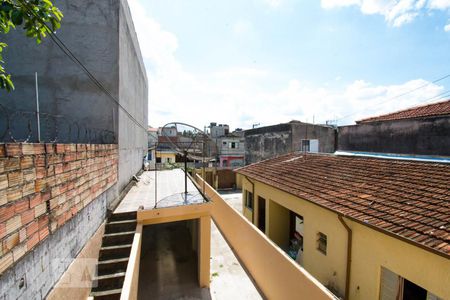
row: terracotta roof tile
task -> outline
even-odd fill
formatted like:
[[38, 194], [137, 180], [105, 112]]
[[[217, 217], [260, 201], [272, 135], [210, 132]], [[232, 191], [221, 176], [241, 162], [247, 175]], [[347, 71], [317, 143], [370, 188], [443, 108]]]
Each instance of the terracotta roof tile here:
[[425, 162], [365, 157], [316, 154], [292, 153], [257, 163], [238, 169], [237, 172], [254, 179], [346, 216], [359, 222], [373, 226], [445, 255], [450, 257], [450, 163]]
[[372, 122], [387, 121], [405, 119], [419, 118], [428, 117], [441, 116], [450, 115], [450, 100], [446, 100], [446, 101], [425, 105], [415, 107], [383, 115], [368, 118], [356, 121], [357, 124], [372, 123]]

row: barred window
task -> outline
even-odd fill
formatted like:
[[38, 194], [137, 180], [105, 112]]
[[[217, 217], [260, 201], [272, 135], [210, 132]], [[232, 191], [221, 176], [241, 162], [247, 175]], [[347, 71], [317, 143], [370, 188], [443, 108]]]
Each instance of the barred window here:
[[317, 235], [317, 249], [325, 255], [327, 254], [327, 236], [321, 232], [320, 231]]

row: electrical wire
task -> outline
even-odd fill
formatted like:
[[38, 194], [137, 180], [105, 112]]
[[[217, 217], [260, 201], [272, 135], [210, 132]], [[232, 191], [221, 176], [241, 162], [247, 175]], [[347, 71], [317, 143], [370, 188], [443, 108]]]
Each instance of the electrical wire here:
[[64, 43], [52, 30], [33, 9], [29, 6], [27, 2], [22, 0], [19, 0], [29, 13], [35, 16], [38, 21], [43, 25], [51, 39], [58, 47], [67, 56], [76, 64], [78, 65], [89, 78], [108, 98], [110, 100], [117, 104], [127, 115], [127, 116], [146, 132], [147, 128], [144, 126], [129, 113], [127, 109], [120, 104], [120, 103], [86, 67], [73, 53]]
[[[364, 109], [364, 110], [354, 112], [338, 119], [335, 120], [339, 121], [347, 118], [354, 115], [369, 110], [367, 109], [375, 108], [378, 106], [386, 103], [404, 96], [414, 92], [418, 90], [446, 79], [450, 77], [450, 73], [444, 76], [413, 89], [403, 93], [390, 98], [372, 106]], [[425, 99], [424, 102], [429, 101], [429, 99]], [[436, 95], [438, 96], [431, 97], [434, 98], [441, 95]]]

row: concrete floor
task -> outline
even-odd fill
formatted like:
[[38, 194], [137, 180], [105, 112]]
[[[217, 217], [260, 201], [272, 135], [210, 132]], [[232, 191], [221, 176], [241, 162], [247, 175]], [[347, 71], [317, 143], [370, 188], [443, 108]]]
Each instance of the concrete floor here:
[[199, 288], [197, 277], [197, 256], [192, 247], [192, 241], [190, 233], [186, 225], [186, 221], [144, 226], [140, 269], [138, 299], [211, 299], [210, 291], [206, 288]]

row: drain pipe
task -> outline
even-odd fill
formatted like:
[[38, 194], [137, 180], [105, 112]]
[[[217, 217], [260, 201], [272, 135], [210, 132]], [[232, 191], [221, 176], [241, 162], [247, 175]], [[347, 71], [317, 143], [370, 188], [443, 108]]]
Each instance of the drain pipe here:
[[350, 279], [351, 269], [351, 265], [352, 245], [352, 231], [343, 218], [342, 215], [338, 215], [338, 218], [341, 223], [345, 228], [347, 231], [347, 257], [346, 274], [345, 295], [345, 299], [348, 300], [349, 298]]
[[[252, 220], [252, 224], [254, 224], [255, 207], [255, 203], [254, 199], [255, 197], [255, 189], [254, 182], [251, 181], [248, 177], [244, 175], [244, 178], [252, 185], [252, 189], [253, 205]], [[245, 196], [246, 198], [246, 195]]]

